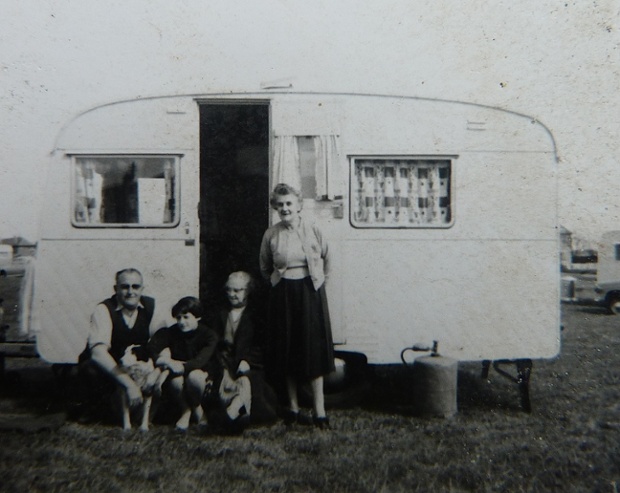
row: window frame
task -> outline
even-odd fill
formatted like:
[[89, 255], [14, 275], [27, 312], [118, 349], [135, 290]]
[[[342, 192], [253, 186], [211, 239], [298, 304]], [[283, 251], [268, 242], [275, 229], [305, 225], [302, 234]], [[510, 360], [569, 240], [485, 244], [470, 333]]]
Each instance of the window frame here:
[[[387, 154], [378, 154], [374, 155], [366, 154], [364, 155], [349, 155], [349, 222], [352, 227], [356, 229], [370, 229], [379, 230], [392, 229], [409, 230], [432, 229], [449, 229], [455, 224], [455, 192], [454, 181], [455, 171], [454, 166], [458, 155], [445, 155]], [[450, 220], [445, 223], [412, 223], [408, 224], [390, 223], [366, 223], [357, 221], [354, 216], [357, 207], [354, 201], [358, 195], [356, 191], [357, 177], [355, 171], [356, 163], [363, 160], [378, 161], [387, 161], [391, 160], [410, 161], [424, 161], [449, 162], [448, 201], [448, 208], [450, 212]]]
[[[155, 153], [141, 152], [139, 153], [123, 152], [121, 153], [72, 153], [67, 155], [70, 159], [70, 172], [71, 176], [70, 183], [71, 190], [70, 195], [71, 205], [69, 209], [70, 221], [72, 227], [82, 229], [170, 229], [177, 228], [181, 221], [181, 161], [184, 155], [180, 153]], [[173, 220], [169, 223], [106, 223], [102, 222], [94, 223], [80, 222], [76, 221], [75, 210], [74, 205], [77, 199], [76, 194], [77, 189], [76, 176], [76, 169], [80, 160], [97, 159], [124, 159], [153, 159], [172, 160], [174, 168], [174, 177], [173, 196], [175, 200], [175, 208]]]

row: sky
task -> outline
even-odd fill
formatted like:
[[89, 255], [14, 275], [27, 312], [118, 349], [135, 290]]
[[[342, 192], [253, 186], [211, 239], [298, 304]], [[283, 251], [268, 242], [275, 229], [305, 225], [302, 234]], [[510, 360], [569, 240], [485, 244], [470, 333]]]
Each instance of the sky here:
[[518, 1], [453, 0], [329, 1], [274, 0], [237, 2], [202, 0], [169, 1], [25, 0], [0, 0], [0, 185], [0, 238], [19, 235], [36, 241], [46, 167], [59, 132], [77, 114], [101, 103], [146, 96], [260, 89], [261, 82], [284, 79], [292, 82], [294, 90], [307, 91], [382, 93], [473, 102], [526, 114], [546, 124], [555, 138], [559, 160], [558, 222], [582, 238], [596, 241], [605, 230], [620, 229], [620, 173], [618, 166], [620, 139], [620, 4], [615, 0], [577, 1], [525, 0]]

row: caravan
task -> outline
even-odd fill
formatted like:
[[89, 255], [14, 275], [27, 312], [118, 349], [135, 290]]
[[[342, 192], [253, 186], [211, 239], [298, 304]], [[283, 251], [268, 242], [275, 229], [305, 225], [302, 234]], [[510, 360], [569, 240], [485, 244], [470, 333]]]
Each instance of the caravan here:
[[260, 238], [274, 219], [267, 202], [273, 184], [284, 181], [302, 189], [304, 216], [318, 223], [329, 240], [333, 260], [327, 288], [335, 340], [338, 350], [365, 354], [371, 364], [399, 363], [402, 350], [418, 342], [429, 345], [438, 340], [440, 354], [462, 361], [555, 357], [560, 350], [560, 293], [555, 144], [549, 131], [535, 119], [508, 111], [462, 102], [373, 94], [301, 93], [290, 90], [265, 90], [259, 93], [218, 93], [133, 99], [91, 108], [67, 123], [58, 135], [48, 171], [33, 294], [32, 328], [40, 356], [51, 363], [75, 363], [86, 343], [90, 313], [95, 305], [112, 291], [113, 273], [131, 265], [144, 273], [145, 292], [170, 305], [184, 295], [197, 295], [208, 301], [215, 298], [231, 269], [243, 269], [257, 275]]

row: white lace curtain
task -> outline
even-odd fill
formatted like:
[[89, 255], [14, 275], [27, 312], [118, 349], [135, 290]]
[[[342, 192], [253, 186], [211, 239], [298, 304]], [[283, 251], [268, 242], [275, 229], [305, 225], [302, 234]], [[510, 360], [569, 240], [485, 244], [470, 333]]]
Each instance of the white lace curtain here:
[[96, 165], [93, 160], [88, 159], [76, 164], [75, 169], [75, 222], [79, 223], [94, 224], [102, 222], [100, 217], [102, 201], [103, 179], [102, 175], [95, 171]]
[[[321, 200], [326, 199], [331, 200], [343, 196], [343, 185], [341, 177], [342, 166], [339, 145], [339, 137], [335, 135], [311, 136], [313, 142], [314, 158], [315, 198]], [[301, 177], [301, 163], [298, 140], [300, 136], [275, 136], [274, 141], [273, 183], [286, 183], [301, 191]]]
[[342, 166], [340, 161], [339, 138], [335, 135], [321, 135], [314, 138], [315, 159], [316, 159], [315, 171], [316, 183], [316, 197], [331, 200], [343, 195], [341, 175]]
[[301, 190], [301, 165], [298, 144], [296, 136], [276, 136], [274, 139], [274, 149], [273, 184], [281, 183], [285, 183], [293, 187], [298, 190]]
[[364, 159], [355, 161], [352, 202], [353, 222], [360, 226], [370, 225], [377, 227], [394, 227], [439, 226], [449, 224], [451, 220], [450, 201], [450, 160], [432, 160]]

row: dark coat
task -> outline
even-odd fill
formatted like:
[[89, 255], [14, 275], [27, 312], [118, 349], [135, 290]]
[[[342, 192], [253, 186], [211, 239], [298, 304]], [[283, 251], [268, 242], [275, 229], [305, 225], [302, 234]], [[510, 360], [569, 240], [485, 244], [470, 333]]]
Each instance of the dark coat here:
[[[215, 377], [214, 389], [218, 389], [224, 367], [228, 368], [229, 372], [234, 376], [240, 362], [244, 360], [250, 364], [251, 370], [247, 375], [250, 379], [252, 392], [252, 406], [251, 419], [253, 423], [272, 423], [276, 418], [277, 397], [274, 391], [265, 379], [263, 369], [262, 333], [263, 326], [260, 318], [249, 306], [243, 312], [234, 336], [234, 343], [230, 344], [224, 341], [224, 334], [229, 313], [229, 309], [223, 309], [213, 314], [209, 319], [207, 323], [218, 335], [220, 339], [217, 358], [220, 365], [220, 371]], [[213, 406], [213, 402], [218, 400], [217, 392], [208, 398], [211, 401], [206, 404]]]
[[261, 368], [263, 363], [262, 358], [262, 351], [256, 339], [260, 332], [260, 327], [254, 312], [248, 307], [243, 312], [234, 336], [234, 341], [232, 346], [224, 340], [224, 336], [229, 312], [229, 310], [223, 309], [213, 316], [208, 322], [209, 327], [213, 329], [218, 335], [220, 341], [219, 346], [220, 352], [227, 352], [230, 359], [231, 370], [235, 371], [241, 361], [244, 360], [248, 362], [252, 368]]

